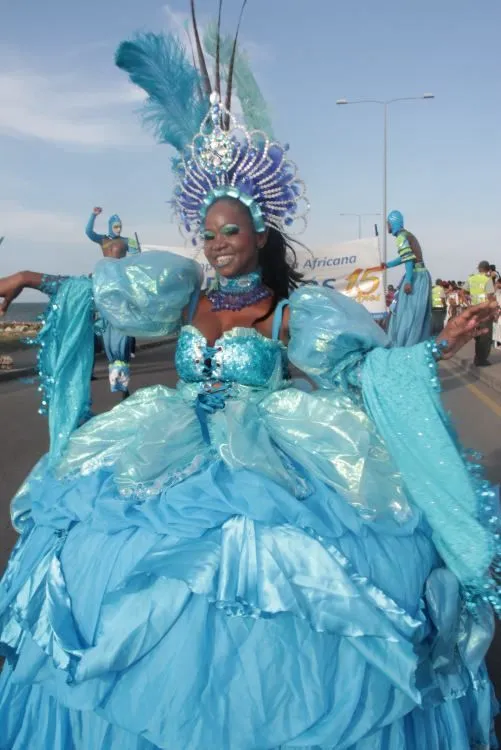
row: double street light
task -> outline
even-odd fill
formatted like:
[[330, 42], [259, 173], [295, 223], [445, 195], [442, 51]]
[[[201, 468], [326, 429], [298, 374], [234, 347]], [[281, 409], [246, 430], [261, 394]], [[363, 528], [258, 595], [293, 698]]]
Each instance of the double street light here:
[[370, 99], [354, 100], [340, 99], [336, 101], [336, 105], [371, 104], [375, 104], [383, 106], [384, 116], [384, 134], [383, 157], [383, 229], [382, 234], [383, 238], [382, 249], [382, 259], [385, 264], [387, 260], [387, 236], [386, 219], [388, 211], [387, 204], [387, 165], [388, 143], [388, 107], [392, 104], [403, 101], [410, 101], [434, 99], [434, 95], [430, 93], [426, 93], [420, 96], [406, 97], [401, 97], [388, 100], [376, 100]]
[[379, 213], [340, 213], [339, 216], [344, 217], [354, 217], [358, 218], [358, 238], [360, 239], [362, 236], [362, 217], [378, 217], [382, 215]]

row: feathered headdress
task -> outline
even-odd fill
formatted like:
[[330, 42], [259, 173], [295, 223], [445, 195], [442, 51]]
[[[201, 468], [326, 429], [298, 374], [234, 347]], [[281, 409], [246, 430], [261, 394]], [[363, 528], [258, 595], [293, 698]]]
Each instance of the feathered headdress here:
[[[223, 0], [219, 0], [217, 24], [208, 27], [203, 40], [208, 54], [214, 61], [212, 82], [197, 23], [194, 0], [190, 0], [192, 30], [194, 42], [189, 53], [176, 35], [137, 34], [134, 39], [120, 44], [116, 56], [116, 64], [128, 73], [131, 81], [145, 90], [148, 95], [143, 111], [143, 122], [153, 128], [158, 141], [172, 145], [180, 154], [172, 162], [178, 181], [172, 203], [183, 230], [191, 234], [195, 245], [208, 207], [222, 197], [237, 198], [249, 208], [256, 231], [262, 232], [267, 226], [290, 230], [297, 219], [304, 221], [309, 206], [304, 196], [304, 184], [297, 178], [295, 165], [285, 157], [288, 147], [273, 141], [271, 123], [265, 102], [245, 55], [239, 51], [238, 40], [240, 27], [247, 0], [243, 0], [234, 38], [221, 36], [221, 25]], [[245, 126], [239, 124], [230, 112], [234, 89], [240, 102]], [[223, 83], [227, 86], [224, 96], [222, 91]]]
[[298, 178], [296, 165], [287, 158], [288, 146], [270, 140], [263, 131], [250, 131], [238, 123], [231, 113], [221, 104], [217, 92], [211, 95], [211, 107], [184, 158], [175, 167], [178, 177], [173, 203], [175, 211], [184, 230], [192, 235], [195, 244], [208, 209], [215, 201], [226, 197], [238, 200], [248, 207], [256, 232], [263, 232], [269, 227], [290, 231], [298, 228], [297, 224], [304, 224], [309, 205], [305, 197], [305, 184]]

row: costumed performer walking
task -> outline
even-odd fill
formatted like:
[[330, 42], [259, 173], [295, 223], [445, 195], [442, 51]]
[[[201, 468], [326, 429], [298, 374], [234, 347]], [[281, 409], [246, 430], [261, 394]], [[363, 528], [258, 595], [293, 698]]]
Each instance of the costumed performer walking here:
[[[135, 338], [118, 333], [109, 323], [103, 325], [102, 335], [104, 348], [109, 364], [109, 379], [111, 392], [120, 392], [123, 398], [127, 398], [129, 394], [130, 378], [130, 361], [135, 352]], [[94, 207], [85, 230], [86, 236], [92, 241], [100, 245], [104, 256], [107, 257], [107, 252], [112, 246], [116, 248], [119, 241], [124, 247], [123, 255], [137, 255], [141, 250], [138, 240], [122, 236], [122, 223], [120, 218], [116, 213], [108, 218], [108, 235], [97, 234], [94, 229], [96, 219], [102, 212], [102, 208]]]
[[[223, 103], [218, 84], [201, 127], [199, 115], [210, 90], [176, 40], [147, 34], [121, 45], [117, 61], [149, 94], [148, 115], [154, 110], [165, 141], [179, 148], [173, 205], [186, 234], [203, 243], [206, 257], [217, 273], [217, 285], [205, 294], [200, 291], [201, 269], [195, 262], [168, 252], [99, 261], [92, 279], [54, 280], [53, 314], [80, 313], [66, 319], [67, 336], [53, 343], [56, 377], [45, 369], [53, 417], [50, 451], [34, 469], [12, 503], [12, 519], [20, 535], [0, 587], [0, 642], [8, 661], [0, 678], [0, 746], [12, 748], [99, 750], [264, 750], [294, 748], [333, 750], [465, 750], [474, 746], [492, 747], [493, 698], [483, 659], [493, 633], [492, 607], [499, 609], [499, 540], [494, 493], [462, 452], [440, 402], [437, 360], [451, 356], [493, 317], [495, 305], [488, 302], [459, 315], [437, 338], [408, 348], [390, 348], [388, 339], [363, 307], [330, 289], [299, 285], [288, 234], [307, 210], [303, 187], [285, 146], [239, 124]], [[176, 358], [178, 388], [148, 387], [74, 432], [60, 406], [57, 347], [65, 346], [80, 363], [74, 330], [94, 302], [117, 329], [131, 335], [158, 335], [180, 330]], [[167, 60], [185, 72], [182, 98], [158, 97], [175, 80]], [[290, 362], [310, 376], [318, 390], [303, 392], [289, 377]], [[0, 280], [0, 294], [7, 304], [30, 278]]]
[[422, 250], [416, 237], [410, 232], [404, 228], [404, 217], [400, 211], [391, 211], [387, 217], [388, 231], [396, 238], [398, 253], [398, 257], [382, 266], [387, 269], [405, 264], [405, 274], [398, 287], [394, 304], [392, 307], [388, 329], [389, 337], [393, 346], [410, 346], [427, 340], [431, 334], [431, 292], [432, 284], [430, 275], [424, 263]]

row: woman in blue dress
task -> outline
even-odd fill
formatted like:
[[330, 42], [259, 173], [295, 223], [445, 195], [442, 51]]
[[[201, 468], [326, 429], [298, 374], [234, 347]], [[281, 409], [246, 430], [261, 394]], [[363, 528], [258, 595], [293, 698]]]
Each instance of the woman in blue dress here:
[[[0, 585], [0, 644], [7, 661], [0, 679], [0, 748], [14, 750], [315, 750], [463, 750], [496, 747], [491, 733], [494, 702], [483, 659], [493, 633], [492, 607], [499, 607], [499, 590], [488, 569], [500, 567], [494, 495], [473, 462], [466, 461], [440, 403], [437, 360], [451, 355], [495, 314], [489, 302], [456, 317], [438, 339], [403, 349], [389, 348], [387, 337], [361, 306], [329, 289], [299, 285], [285, 231], [299, 214], [302, 186], [284, 148], [240, 127], [214, 94], [206, 120], [178, 167], [174, 206], [187, 232], [202, 235], [206, 257], [217, 273], [217, 284], [206, 293], [200, 291], [201, 271], [197, 263], [167, 252], [100, 261], [90, 279], [51, 279], [25, 275], [0, 280], [0, 292], [7, 304], [25, 284], [44, 285], [53, 298], [41, 369], [48, 392], [51, 446], [14, 498], [11, 517], [20, 536]], [[110, 323], [131, 336], [179, 333], [176, 360], [180, 381], [174, 390], [159, 385], [136, 392], [126, 401], [74, 430], [85, 400], [72, 373], [81, 362], [78, 341], [91, 328], [93, 303]], [[306, 388], [289, 377], [289, 363], [306, 373], [317, 388]]]
[[427, 340], [431, 335], [431, 277], [425, 265], [422, 250], [416, 237], [410, 232], [404, 228], [404, 217], [400, 211], [391, 211], [388, 216], [388, 231], [396, 238], [398, 253], [398, 257], [382, 266], [386, 268], [392, 268], [401, 265], [405, 265], [405, 273], [400, 283], [391, 309], [388, 332], [391, 343], [395, 346], [410, 346]]

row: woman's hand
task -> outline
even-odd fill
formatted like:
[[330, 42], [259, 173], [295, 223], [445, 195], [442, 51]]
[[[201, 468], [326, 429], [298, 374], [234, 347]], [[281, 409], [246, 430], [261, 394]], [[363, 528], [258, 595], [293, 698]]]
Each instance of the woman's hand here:
[[[475, 337], [488, 332], [490, 322], [497, 319], [499, 315], [499, 309], [496, 301], [483, 303], [469, 308], [451, 320], [450, 320], [436, 340], [440, 347], [444, 359], [449, 359], [456, 353], [467, 343]], [[441, 346], [441, 342], [447, 342], [447, 346]]]
[[0, 278], [0, 316], [4, 316], [13, 300], [16, 299], [23, 290], [25, 286], [22, 272], [20, 272], [7, 277]]
[[100, 215], [102, 212], [102, 208], [100, 207], [94, 207], [92, 213], [96, 216]]

